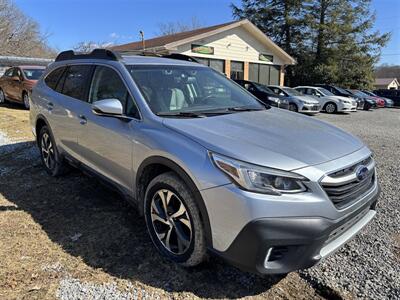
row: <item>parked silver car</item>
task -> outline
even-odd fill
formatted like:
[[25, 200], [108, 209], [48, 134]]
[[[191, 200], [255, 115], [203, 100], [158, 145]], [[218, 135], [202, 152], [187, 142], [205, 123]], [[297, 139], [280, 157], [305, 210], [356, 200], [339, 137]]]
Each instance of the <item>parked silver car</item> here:
[[272, 91], [278, 95], [286, 98], [289, 102], [289, 110], [297, 112], [300, 112], [308, 114], [316, 114], [320, 111], [321, 107], [319, 101], [310, 96], [307, 96], [292, 88], [272, 85], [267, 87], [269, 87]]
[[321, 110], [322, 110], [328, 113], [344, 112], [357, 111], [357, 103], [356, 101], [346, 97], [340, 96], [335, 95], [329, 91], [321, 87], [305, 86], [299, 86], [295, 88], [295, 89], [303, 94], [315, 97], [319, 102], [321, 106]]
[[263, 105], [254, 96], [211, 68], [191, 62], [155, 57], [124, 55], [101, 49], [86, 55], [62, 52], [33, 89], [30, 118], [45, 170], [52, 176], [62, 175], [68, 164], [84, 169], [109, 183], [137, 207], [144, 217], [150, 237], [158, 251], [168, 259], [185, 266], [194, 266], [205, 260], [207, 253], [215, 253], [241, 269], [258, 273], [283, 273], [312, 266], [338, 249], [355, 235], [374, 217], [379, 188], [371, 151], [357, 138], [329, 124], [287, 111]]

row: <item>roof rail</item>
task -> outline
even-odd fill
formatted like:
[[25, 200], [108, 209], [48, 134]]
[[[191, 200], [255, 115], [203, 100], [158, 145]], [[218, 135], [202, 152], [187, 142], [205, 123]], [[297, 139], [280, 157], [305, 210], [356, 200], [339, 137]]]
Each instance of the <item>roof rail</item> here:
[[98, 59], [115, 60], [115, 61], [119, 60], [119, 56], [117, 54], [110, 50], [106, 49], [95, 49], [89, 53], [76, 53], [72, 50], [64, 51], [58, 54], [55, 60], [56, 62], [59, 61], [69, 60], [76, 59]]
[[120, 51], [116, 50], [118, 51], [114, 51], [120, 55], [132, 55], [147, 56], [162, 57], [161, 55], [154, 52], [141, 50], [124, 50]]
[[190, 56], [182, 54], [176, 53], [172, 53], [170, 54], [164, 55], [161, 57], [172, 59], [187, 61], [192, 62], [199, 63], [196, 59]]

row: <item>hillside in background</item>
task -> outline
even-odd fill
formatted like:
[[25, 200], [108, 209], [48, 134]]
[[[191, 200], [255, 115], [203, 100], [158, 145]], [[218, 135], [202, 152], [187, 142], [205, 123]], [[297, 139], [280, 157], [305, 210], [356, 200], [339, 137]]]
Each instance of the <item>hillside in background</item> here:
[[397, 78], [399, 81], [400, 79], [400, 65], [382, 65], [375, 68], [374, 73], [375, 78]]

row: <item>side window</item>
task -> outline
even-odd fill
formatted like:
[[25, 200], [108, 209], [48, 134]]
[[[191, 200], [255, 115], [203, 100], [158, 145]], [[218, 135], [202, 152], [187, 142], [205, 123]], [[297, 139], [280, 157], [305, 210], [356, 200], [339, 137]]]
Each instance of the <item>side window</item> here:
[[67, 69], [62, 89], [62, 93], [73, 98], [81, 100], [86, 101], [87, 89], [88, 81], [92, 70], [92, 66], [88, 65], [75, 65], [71, 66]]
[[89, 102], [93, 103], [100, 100], [109, 99], [118, 99], [121, 103], [124, 109], [125, 114], [132, 117], [139, 118], [138, 110], [134, 102], [120, 76], [112, 69], [108, 67], [101, 66], [97, 66], [94, 73], [90, 89], [89, 98]]
[[45, 81], [46, 85], [52, 89], [55, 90], [58, 82], [61, 76], [65, 70], [65, 67], [61, 67], [54, 70], [49, 74], [46, 76]]
[[4, 75], [8, 77], [12, 77], [14, 70], [14, 68], [11, 68], [7, 70]]

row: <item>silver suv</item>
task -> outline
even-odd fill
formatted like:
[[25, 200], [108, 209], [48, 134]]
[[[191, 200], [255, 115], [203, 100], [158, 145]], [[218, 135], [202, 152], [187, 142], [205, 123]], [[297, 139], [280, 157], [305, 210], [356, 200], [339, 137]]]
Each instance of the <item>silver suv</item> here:
[[357, 138], [335, 127], [308, 117], [267, 106], [238, 85], [212, 69], [193, 62], [176, 59], [123, 54], [100, 49], [88, 54], [75, 54], [71, 51], [62, 52], [41, 78], [33, 91], [30, 115], [32, 126], [46, 171], [53, 176], [60, 176], [68, 165], [76, 166], [97, 175], [118, 189], [144, 216], [148, 231], [155, 246], [162, 255], [183, 266], [194, 266], [204, 261], [209, 253], [217, 254], [243, 270], [261, 273], [283, 273], [312, 266], [335, 251], [364, 227], [374, 216], [379, 189], [371, 151]]

